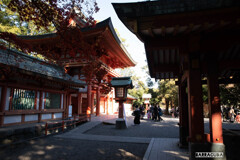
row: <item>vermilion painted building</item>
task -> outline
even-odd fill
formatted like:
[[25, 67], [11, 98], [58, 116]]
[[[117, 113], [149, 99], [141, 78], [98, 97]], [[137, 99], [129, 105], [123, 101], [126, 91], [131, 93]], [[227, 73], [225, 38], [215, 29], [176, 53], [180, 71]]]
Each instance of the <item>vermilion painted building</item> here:
[[[107, 72], [106, 76], [97, 83], [87, 79], [81, 73], [82, 67], [88, 63], [85, 59], [81, 59], [81, 55], [77, 54], [74, 58], [69, 55], [69, 52], [60, 52], [61, 56], [58, 61], [62, 64], [61, 66], [47, 63], [10, 49], [6, 50], [1, 50], [0, 63], [1, 67], [0, 72], [1, 77], [0, 82], [0, 93], [1, 97], [0, 116], [0, 126], [12, 125], [13, 124], [37, 122], [54, 119], [62, 119], [81, 114], [86, 114], [87, 107], [91, 107], [91, 113], [96, 112], [96, 116], [102, 113], [108, 114], [117, 111], [118, 107], [114, 100], [114, 92], [109, 85], [112, 77], [120, 77], [113, 69], [135, 66], [135, 63], [122, 44], [115, 32], [110, 18], [98, 23], [95, 27], [90, 27], [80, 28], [84, 36], [84, 40], [93, 44], [96, 40], [101, 41], [100, 45], [104, 45], [107, 54], [100, 57], [96, 60], [101, 64], [99, 68], [103, 68]], [[54, 52], [58, 51], [59, 34], [54, 33], [49, 34], [32, 36], [17, 36], [18, 40], [34, 48], [48, 46], [52, 46]], [[80, 23], [75, 18], [73, 25]]]

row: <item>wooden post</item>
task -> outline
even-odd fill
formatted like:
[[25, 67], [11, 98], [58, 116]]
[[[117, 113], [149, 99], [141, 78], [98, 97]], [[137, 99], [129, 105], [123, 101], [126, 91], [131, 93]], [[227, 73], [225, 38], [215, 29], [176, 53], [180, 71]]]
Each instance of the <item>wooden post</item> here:
[[41, 112], [42, 110], [43, 94], [43, 91], [40, 91], [39, 95], [40, 93], [39, 98], [39, 109], [40, 113], [38, 115], [38, 122], [40, 123], [42, 119], [41, 115], [42, 116]]
[[97, 87], [96, 100], [97, 101], [96, 108], [96, 116], [99, 116], [100, 114], [100, 86]]
[[63, 98], [63, 107], [64, 111], [63, 114], [63, 118], [67, 118], [67, 117], [66, 114], [67, 116], [66, 110], [67, 112], [67, 95], [68, 94], [64, 93]]
[[72, 94], [68, 93], [67, 98], [67, 105], [66, 109], [67, 107], [66, 111], [67, 119], [69, 116], [69, 105], [71, 105], [71, 95]]
[[123, 108], [124, 106], [123, 102], [125, 101], [120, 100], [119, 103], [119, 114], [118, 118], [125, 118], [123, 116], [123, 112], [124, 108]]
[[210, 126], [209, 124], [210, 130], [210, 139], [212, 143], [223, 143], [222, 126], [221, 112], [220, 103], [219, 87], [218, 80], [218, 65], [214, 59], [215, 58], [213, 58], [208, 61], [208, 72], [207, 76], [208, 94], [208, 103], [210, 110], [210, 122], [209, 120]]
[[[1, 99], [0, 109], [0, 113], [3, 113], [5, 110], [6, 100], [7, 96], [6, 98], [7, 94], [7, 86], [3, 86], [2, 88]], [[0, 114], [0, 126], [3, 126], [4, 122], [4, 115], [2, 114]]]
[[87, 89], [87, 108], [91, 109], [92, 108], [91, 101], [92, 101], [91, 96], [91, 92], [92, 88], [91, 84], [88, 84]]
[[107, 110], [106, 108], [107, 112], [107, 116], [109, 113], [109, 93], [107, 96]]
[[62, 131], [64, 131], [64, 121], [62, 121]]
[[94, 92], [92, 92], [91, 95], [91, 114], [95, 113], [94, 112]]
[[78, 93], [78, 113], [77, 111], [78, 115], [79, 116], [82, 112], [82, 93]]
[[179, 84], [179, 125], [180, 123], [179, 129], [180, 137], [179, 135], [180, 141], [180, 147], [183, 147], [188, 146], [187, 138], [189, 134], [189, 129], [188, 112], [188, 105], [187, 103], [188, 99], [186, 91], [186, 82], [183, 82]]
[[48, 125], [48, 123], [46, 121], [45, 128], [45, 135], [47, 135]]
[[106, 114], [106, 98], [104, 96], [103, 101], [104, 114], [105, 112]]
[[190, 62], [189, 73], [187, 78], [188, 90], [188, 101], [189, 121], [189, 141], [192, 142], [204, 142], [205, 138], [204, 135], [204, 128], [203, 109], [202, 90], [201, 77], [201, 73], [199, 67], [199, 59], [195, 58], [197, 59], [191, 59]]

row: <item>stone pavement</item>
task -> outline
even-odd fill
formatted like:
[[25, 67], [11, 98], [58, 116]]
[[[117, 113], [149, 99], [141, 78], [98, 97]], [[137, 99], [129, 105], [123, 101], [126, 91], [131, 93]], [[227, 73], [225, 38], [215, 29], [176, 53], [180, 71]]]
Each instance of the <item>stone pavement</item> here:
[[[82, 125], [68, 132], [63, 134], [57, 135], [55, 137], [66, 139], [76, 139], [98, 141], [113, 142], [134, 143], [138, 143], [138, 144], [142, 143], [149, 144], [147, 149], [144, 155], [144, 160], [155, 160], [174, 159], [178, 160], [184, 159], [188, 159], [188, 150], [184, 149], [180, 149], [177, 145], [178, 141], [178, 138], [153, 138], [156, 131], [162, 128], [166, 128], [165, 125], [169, 125], [171, 128], [176, 127], [174, 132], [178, 132], [177, 125], [178, 120], [173, 118], [166, 117], [164, 122], [153, 122], [150, 120], [142, 120], [142, 123], [140, 125], [134, 126], [132, 122], [133, 117], [128, 117], [127, 119], [128, 125], [128, 129], [122, 130], [118, 130], [114, 128], [116, 126], [112, 125], [103, 125], [102, 122], [108, 122], [109, 124], [113, 123], [114, 124], [116, 119], [116, 115], [114, 116], [108, 116], [106, 119], [106, 116], [92, 117], [92, 121]], [[161, 132], [167, 132], [166, 134], [172, 135], [174, 137], [178, 137], [178, 133], [174, 135], [166, 130]], [[142, 135], [139, 136], [139, 133], [142, 133]], [[159, 133], [156, 134], [159, 135]]]

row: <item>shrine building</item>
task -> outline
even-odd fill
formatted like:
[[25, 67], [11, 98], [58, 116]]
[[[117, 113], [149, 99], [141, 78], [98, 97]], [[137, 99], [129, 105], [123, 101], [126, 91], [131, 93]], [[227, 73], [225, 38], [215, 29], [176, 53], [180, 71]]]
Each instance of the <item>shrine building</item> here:
[[[195, 159], [195, 152], [225, 152], [225, 148], [223, 135], [220, 103], [219, 88], [219, 84], [240, 83], [240, 1], [236, 0], [210, 0], [206, 1], [198, 0], [160, 0], [158, 1], [152, 1], [132, 3], [113, 3], [113, 6], [119, 18], [127, 28], [141, 40], [145, 44], [145, 48], [150, 74], [152, 78], [159, 79], [178, 79], [175, 84], [179, 86], [179, 97], [180, 117], [179, 132], [180, 130], [179, 141], [179, 147], [189, 147], [190, 159]], [[202, 84], [207, 84], [208, 88], [208, 104], [210, 113], [209, 124], [209, 134], [204, 129], [203, 105], [202, 92]]]
[[34, 52], [41, 54], [46, 49], [51, 49], [52, 53], [57, 53], [61, 56], [55, 61], [59, 62], [55, 64], [35, 58], [11, 48], [4, 50], [0, 50], [1, 55], [0, 60], [0, 126], [5, 126], [26, 123], [39, 122], [58, 119], [66, 119], [86, 113], [89, 106], [92, 115], [94, 112], [97, 116], [101, 113], [106, 114], [117, 112], [118, 106], [114, 99], [114, 90], [110, 85], [111, 77], [121, 77], [114, 69], [118, 68], [122, 68], [135, 66], [135, 62], [128, 53], [119, 39], [114, 29], [110, 18], [98, 23], [93, 27], [82, 27], [82, 22], [76, 16], [71, 20], [71, 24], [75, 25], [82, 32], [84, 39], [89, 45], [98, 42], [99, 46], [104, 49], [105, 54], [97, 58], [96, 62], [98, 66], [97, 78], [97, 82], [86, 77], [82, 73], [83, 67], [88, 64], [88, 60], [82, 58], [80, 53], [73, 57], [70, 52], [59, 50], [60, 34], [54, 33], [32, 36], [16, 36], [17, 40], [31, 47]]

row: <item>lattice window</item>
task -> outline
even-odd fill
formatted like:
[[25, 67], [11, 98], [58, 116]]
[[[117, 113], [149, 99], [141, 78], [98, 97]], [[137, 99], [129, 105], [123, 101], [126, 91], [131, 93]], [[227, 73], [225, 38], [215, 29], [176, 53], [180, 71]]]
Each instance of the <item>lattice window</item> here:
[[48, 109], [60, 109], [61, 105], [61, 94], [56, 93], [52, 93], [46, 92], [45, 99], [46, 99], [45, 104], [45, 108]]
[[34, 109], [35, 101], [35, 91], [30, 90], [18, 89], [13, 89], [12, 106], [12, 110], [29, 110]]

